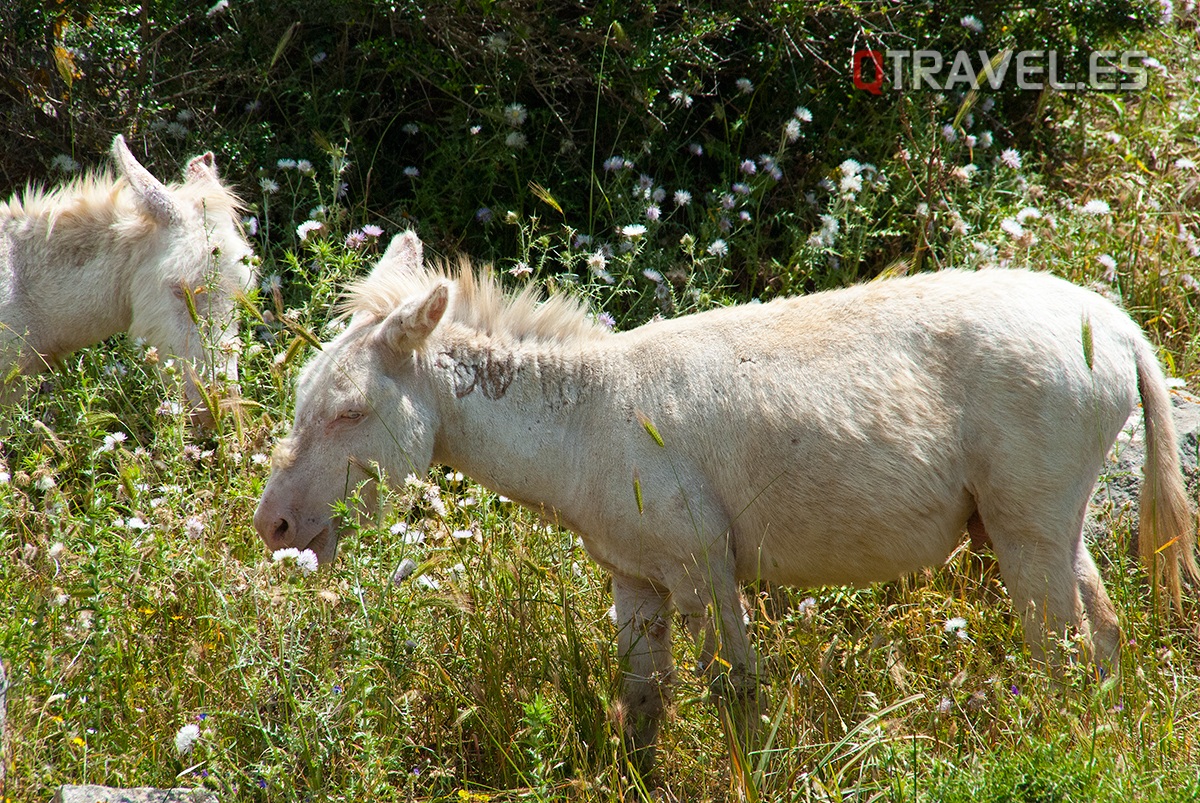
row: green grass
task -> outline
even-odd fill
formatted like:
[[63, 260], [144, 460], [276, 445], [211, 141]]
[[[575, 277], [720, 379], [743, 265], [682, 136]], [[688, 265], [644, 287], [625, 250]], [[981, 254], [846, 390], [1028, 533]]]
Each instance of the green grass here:
[[[331, 212], [323, 237], [264, 250], [264, 275], [282, 275], [281, 290], [258, 293], [244, 324], [243, 409], [205, 437], [159, 406], [177, 393], [124, 337], [80, 354], [3, 415], [6, 483], [0, 484], [0, 651], [9, 665], [11, 746], [0, 800], [47, 801], [59, 783], [208, 786], [225, 801], [628, 800], [645, 784], [628, 769], [607, 707], [617, 692], [618, 670], [607, 580], [573, 535], [440, 468], [432, 474], [445, 514], [419, 489], [401, 488], [343, 542], [337, 565], [311, 575], [272, 561], [250, 526], [272, 440], [287, 429], [292, 379], [305, 353], [301, 329], [323, 336], [339, 283], [365, 270], [378, 246], [348, 250], [341, 239], [370, 209]], [[1128, 555], [1128, 522], [1119, 518], [1096, 556], [1125, 633], [1122, 675], [1098, 683], [1079, 666], [1057, 684], [1031, 662], [991, 556], [960, 551], [945, 566], [868, 589], [750, 590], [752, 633], [766, 670], [761, 723], [752, 737], [730, 732], [702, 679], [692, 673], [696, 649], [677, 637], [678, 689], [660, 741], [658, 781], [679, 800], [864, 801], [1186, 801], [1200, 796], [1200, 646], [1195, 588], [1186, 596], [1184, 625], [1151, 605], [1145, 573]], [[1136, 97], [1088, 96], [1048, 105], [1061, 152], [1008, 169], [938, 140], [957, 107], [915, 100], [903, 125], [877, 134], [909, 155], [878, 165], [892, 183], [849, 199], [830, 192], [816, 203], [840, 223], [833, 245], [809, 240], [811, 214], [781, 215], [775, 223], [801, 245], [785, 259], [738, 266], [707, 251], [713, 223], [689, 243], [648, 238], [609, 262], [612, 286], [592, 275], [572, 237], [597, 221], [497, 212], [496, 240], [517, 243], [498, 267], [531, 266], [530, 281], [583, 294], [627, 328], [655, 315], [834, 285], [892, 270], [999, 265], [1046, 267], [1084, 284], [1100, 279], [1152, 333], [1174, 373], [1194, 381], [1200, 370], [1196, 308], [1200, 273], [1195, 167], [1200, 109], [1190, 31], [1157, 33], [1148, 46], [1170, 69]], [[201, 736], [185, 756], [175, 749], [176, 733], [194, 723]], [[953, 176], [969, 157], [984, 165], [973, 179]], [[646, 266], [669, 275], [666, 291], [641, 273]], [[612, 183], [605, 203], [636, 205]], [[1109, 203], [1107, 214], [1079, 212], [1093, 198]], [[410, 577], [392, 580], [405, 559], [418, 564]], [[957, 616], [966, 620], [965, 639], [945, 628]], [[1020, 237], [1004, 224], [1026, 208]], [[300, 202], [279, 196], [277, 211]]]

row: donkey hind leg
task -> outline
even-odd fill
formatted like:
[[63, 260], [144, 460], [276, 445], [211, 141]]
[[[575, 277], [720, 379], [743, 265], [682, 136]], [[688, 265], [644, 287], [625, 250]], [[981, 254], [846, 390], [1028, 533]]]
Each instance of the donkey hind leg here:
[[622, 730], [626, 749], [633, 764], [642, 773], [649, 773], [654, 764], [655, 744], [663, 711], [670, 698], [673, 679], [673, 661], [671, 647], [671, 606], [669, 594], [648, 581], [614, 574], [612, 587], [618, 631], [618, 647], [624, 674], [620, 698], [615, 717]]
[[1052, 671], [1060, 669], [1069, 658], [1062, 648], [1062, 639], [1069, 629], [1083, 630], [1084, 597], [1088, 601], [1106, 638], [1111, 638], [1112, 620], [1104, 609], [1107, 599], [1101, 600], [1102, 586], [1091, 562], [1081, 563], [1080, 555], [1083, 508], [1072, 506], [1079, 513], [1055, 516], [1045, 510], [1023, 505], [1022, 515], [1005, 515], [992, 510], [981, 509], [981, 515], [996, 552], [1001, 573], [1015, 608], [1022, 618], [1025, 640], [1035, 660], [1049, 665]]
[[1081, 536], [1076, 546], [1075, 567], [1081, 598], [1086, 609], [1093, 645], [1095, 668], [1101, 676], [1119, 671], [1121, 633], [1116, 612], [1108, 596], [1094, 561]]

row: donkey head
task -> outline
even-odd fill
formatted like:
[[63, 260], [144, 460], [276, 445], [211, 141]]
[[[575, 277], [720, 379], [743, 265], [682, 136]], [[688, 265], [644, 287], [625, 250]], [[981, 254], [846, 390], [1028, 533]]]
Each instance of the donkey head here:
[[185, 167], [183, 184], [164, 185], [134, 158], [122, 135], [115, 136], [112, 151], [119, 172], [131, 189], [137, 203], [153, 230], [142, 258], [129, 274], [132, 311], [131, 335], [145, 339], [165, 356], [184, 360], [185, 390], [193, 415], [201, 423], [211, 423], [211, 415], [199, 387], [222, 381], [237, 382], [237, 328], [234, 312], [235, 298], [253, 285], [253, 253], [240, 228], [238, 199], [220, 182], [212, 152], [192, 158]]

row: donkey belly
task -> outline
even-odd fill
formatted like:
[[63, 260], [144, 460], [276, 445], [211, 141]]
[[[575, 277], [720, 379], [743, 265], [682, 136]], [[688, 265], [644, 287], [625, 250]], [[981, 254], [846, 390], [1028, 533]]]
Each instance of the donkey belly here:
[[895, 579], [925, 567], [940, 565], [961, 541], [967, 520], [974, 510], [974, 501], [965, 489], [929, 498], [882, 500], [877, 498], [839, 499], [835, 495], [788, 508], [770, 505], [734, 525], [738, 572], [741, 579], [762, 579], [796, 586], [859, 585]]

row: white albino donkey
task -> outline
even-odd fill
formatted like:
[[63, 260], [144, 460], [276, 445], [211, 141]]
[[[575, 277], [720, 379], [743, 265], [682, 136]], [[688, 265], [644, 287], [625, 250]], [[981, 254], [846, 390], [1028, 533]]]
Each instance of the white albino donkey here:
[[883, 582], [944, 561], [961, 542], [965, 527], [990, 538], [1034, 656], [1046, 660], [1048, 642], [1071, 626], [1093, 640], [1096, 661], [1113, 666], [1119, 658], [1118, 620], [1081, 534], [1085, 507], [1110, 447], [1141, 396], [1147, 427], [1147, 464], [1140, 527], [1142, 551], [1179, 601], [1181, 562], [1197, 578], [1193, 522], [1182, 483], [1168, 394], [1154, 349], [1128, 315], [1098, 295], [1047, 274], [1015, 270], [951, 271], [881, 281], [805, 297], [720, 309], [613, 334], [592, 323], [577, 303], [558, 296], [539, 305], [530, 291], [506, 300], [493, 278], [426, 270], [415, 235], [395, 238], [372, 273], [349, 289], [347, 329], [312, 358], [299, 378], [293, 431], [276, 446], [273, 471], [255, 515], [255, 527], [269, 548], [312, 548], [323, 563], [334, 559], [339, 534], [330, 507], [373, 460], [393, 479], [444, 463], [578, 531], [592, 557], [612, 573], [621, 654], [626, 666], [622, 700], [627, 741], [647, 759], [671, 680], [670, 608], [678, 609], [696, 635], [704, 628], [704, 658], [752, 677], [756, 665], [739, 602], [739, 581], [755, 578], [802, 586]]
[[[239, 201], [219, 180], [212, 152], [190, 159], [182, 183], [163, 185], [136, 160], [120, 134], [113, 141], [112, 152], [120, 177], [92, 173], [53, 190], [30, 188], [0, 205], [0, 380], [9, 380], [15, 373], [38, 373], [72, 351], [126, 330], [154, 346], [165, 356], [181, 357], [195, 366], [202, 380], [237, 379], [236, 330], [233, 314], [234, 297], [253, 283], [252, 252], [239, 227]], [[185, 379], [188, 398], [201, 421], [208, 418], [192, 374]]]

